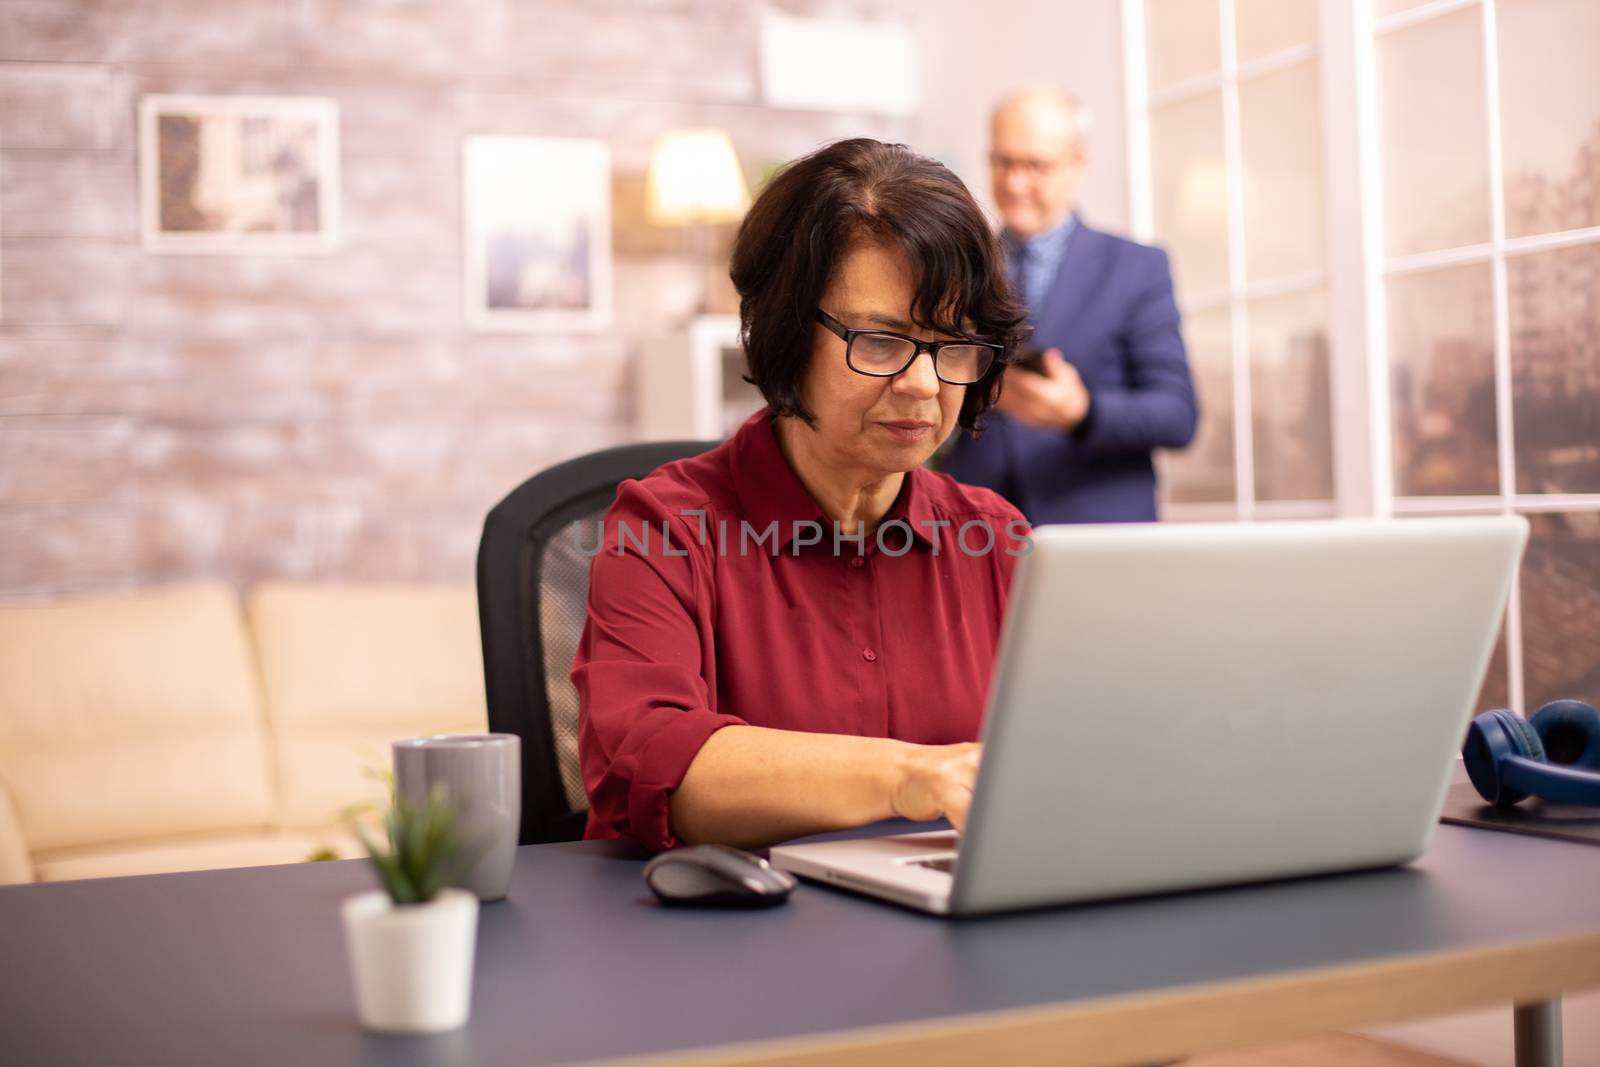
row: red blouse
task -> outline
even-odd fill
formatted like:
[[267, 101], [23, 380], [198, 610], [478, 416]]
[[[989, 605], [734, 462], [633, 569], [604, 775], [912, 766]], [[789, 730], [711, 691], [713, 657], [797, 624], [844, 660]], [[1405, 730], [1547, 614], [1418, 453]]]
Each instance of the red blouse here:
[[604, 520], [603, 536], [584, 530], [580, 543], [603, 546], [592, 562], [587, 621], [571, 675], [580, 697], [579, 751], [590, 808], [586, 838], [632, 837], [657, 850], [677, 845], [668, 822], [668, 799], [709, 734], [729, 724], [902, 739], [913, 743], [944, 744], [978, 739], [1012, 572], [1030, 546], [1022, 514], [994, 493], [924, 469], [913, 470], [877, 534], [860, 547], [828, 520], [783, 458], [766, 409], [747, 421], [732, 439], [700, 456], [667, 464], [642, 480], [624, 482]]

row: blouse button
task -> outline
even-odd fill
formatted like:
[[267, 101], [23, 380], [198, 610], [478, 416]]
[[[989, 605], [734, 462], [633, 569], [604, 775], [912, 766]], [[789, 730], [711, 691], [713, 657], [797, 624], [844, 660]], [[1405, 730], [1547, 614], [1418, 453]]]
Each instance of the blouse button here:
[[864, 557], [858, 555], [851, 558], [849, 564], [852, 568], [859, 569], [865, 565], [865, 561]]
[[863, 649], [862, 654], [863, 658], [869, 662], [874, 662], [878, 657], [878, 655], [873, 648], [868, 647]]

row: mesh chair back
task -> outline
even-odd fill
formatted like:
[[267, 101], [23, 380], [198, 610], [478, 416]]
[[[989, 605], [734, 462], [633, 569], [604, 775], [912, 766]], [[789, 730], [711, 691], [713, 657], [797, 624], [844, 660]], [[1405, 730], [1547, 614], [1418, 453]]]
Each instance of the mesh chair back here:
[[623, 480], [642, 477], [664, 463], [705, 452], [719, 441], [675, 441], [622, 446], [575, 458], [530, 478], [496, 505], [487, 516], [478, 554], [477, 581], [489, 724], [492, 731], [514, 733], [522, 739], [522, 788], [521, 843], [579, 839], [583, 833], [587, 804], [577, 754], [578, 697], [568, 675], [585, 622], [590, 560], [597, 550], [598, 524]]

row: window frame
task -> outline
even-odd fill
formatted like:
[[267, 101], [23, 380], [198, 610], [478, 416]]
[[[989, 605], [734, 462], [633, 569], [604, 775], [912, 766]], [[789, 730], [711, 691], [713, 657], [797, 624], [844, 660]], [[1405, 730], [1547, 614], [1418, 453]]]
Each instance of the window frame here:
[[[1154, 240], [1150, 109], [1217, 90], [1222, 93], [1224, 162], [1227, 175], [1228, 291], [1191, 295], [1179, 305], [1185, 314], [1226, 306], [1230, 309], [1235, 503], [1163, 503], [1164, 516], [1179, 521], [1509, 514], [1600, 511], [1600, 494], [1525, 494], [1517, 492], [1507, 260], [1517, 256], [1600, 243], [1600, 226], [1507, 238], [1497, 0], [1436, 0], [1378, 18], [1371, 0], [1319, 0], [1318, 41], [1238, 64], [1234, 0], [1218, 0], [1221, 70], [1151, 93], [1148, 86], [1145, 0], [1121, 0], [1131, 228], [1137, 240]], [[1477, 10], [1481, 20], [1487, 124], [1485, 143], [1489, 173], [1490, 238], [1486, 243], [1399, 256], [1385, 254], [1377, 49], [1386, 35], [1465, 10]], [[1491, 266], [1494, 370], [1499, 493], [1476, 496], [1404, 496], [1396, 495], [1386, 289], [1390, 277], [1468, 263]], [[1327, 249], [1326, 272], [1250, 285], [1245, 279], [1239, 84], [1308, 59], [1320, 64], [1324, 207]], [[1255, 500], [1247, 302], [1309, 290], [1319, 286], [1327, 291], [1334, 495], [1332, 502]], [[1524, 712], [1521, 577], [1519, 568], [1505, 615], [1507, 681], [1513, 710]]]

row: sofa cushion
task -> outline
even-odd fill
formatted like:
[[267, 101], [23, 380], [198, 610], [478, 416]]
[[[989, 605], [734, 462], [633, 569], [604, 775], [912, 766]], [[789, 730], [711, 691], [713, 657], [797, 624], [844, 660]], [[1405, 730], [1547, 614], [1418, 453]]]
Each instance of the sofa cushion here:
[[270, 826], [272, 805], [268, 761], [250, 649], [233, 593], [224, 585], [179, 585], [130, 595], [77, 597], [50, 603], [0, 605], [0, 782], [6, 787], [30, 852], [213, 830], [249, 830]]
[[325, 833], [260, 831], [245, 834], [195, 835], [92, 849], [67, 850], [35, 856], [38, 881], [58, 881], [305, 862], [317, 849], [330, 848], [342, 859], [353, 859], [366, 855], [348, 832], [332, 828]]
[[352, 804], [383, 798], [382, 787], [371, 775], [390, 770], [392, 740], [439, 732], [483, 732], [487, 723], [475, 590], [469, 585], [357, 584], [270, 582], [255, 588], [247, 607], [259, 662], [269, 731], [277, 757], [280, 825], [296, 827], [326, 825]]

